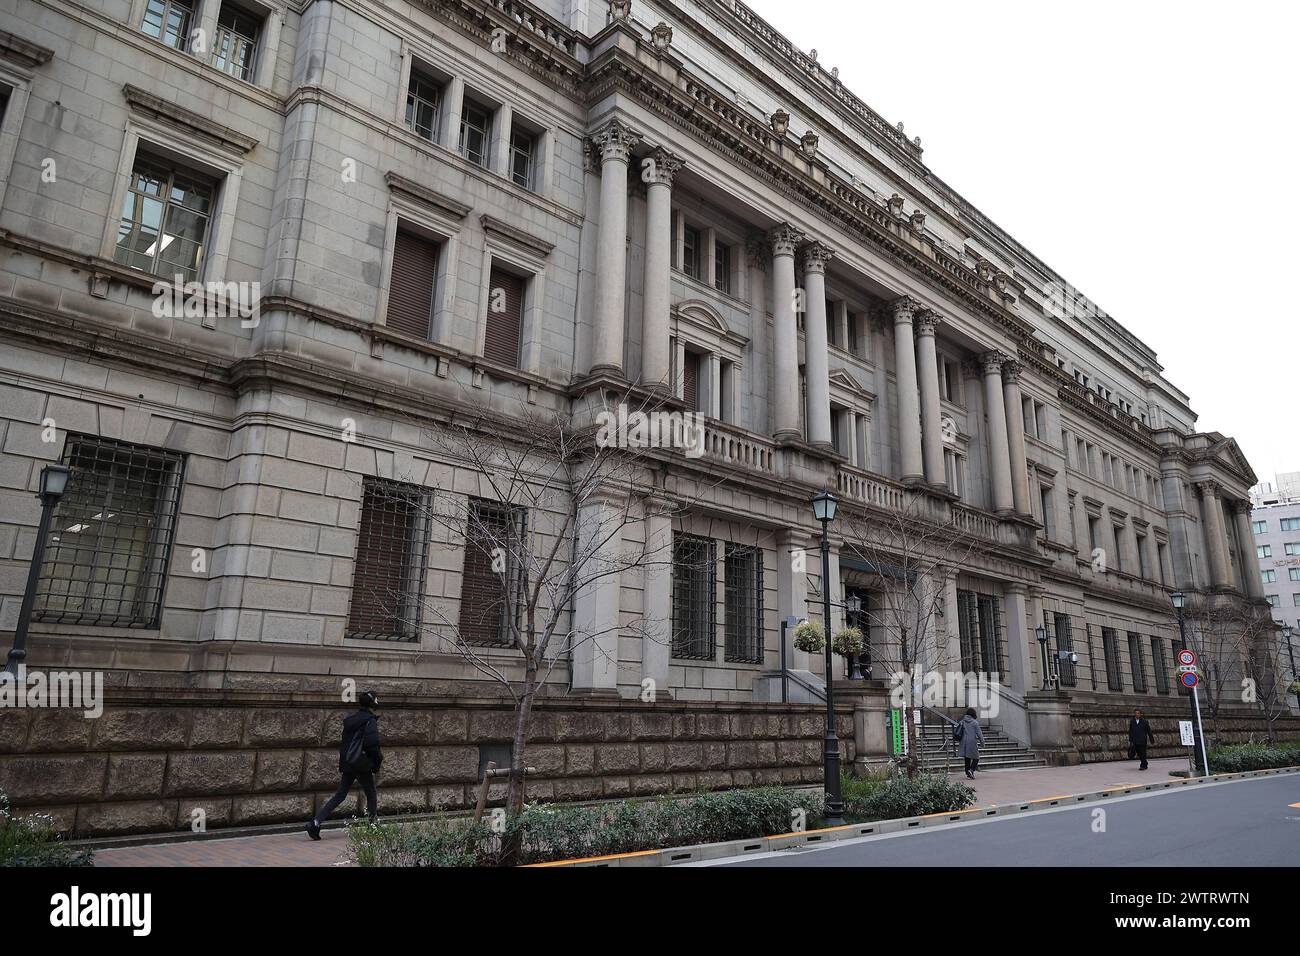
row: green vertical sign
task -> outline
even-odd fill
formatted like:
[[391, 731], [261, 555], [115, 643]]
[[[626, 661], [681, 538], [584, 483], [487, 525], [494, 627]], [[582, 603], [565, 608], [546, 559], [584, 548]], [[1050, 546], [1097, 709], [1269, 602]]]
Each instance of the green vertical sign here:
[[891, 708], [889, 712], [889, 727], [892, 753], [896, 756], [902, 755], [904, 751], [903, 734], [903, 710], [899, 708]]

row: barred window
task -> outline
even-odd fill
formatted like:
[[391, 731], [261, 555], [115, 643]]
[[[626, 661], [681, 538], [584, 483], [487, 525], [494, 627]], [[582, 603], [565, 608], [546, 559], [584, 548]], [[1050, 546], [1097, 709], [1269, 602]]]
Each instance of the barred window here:
[[763, 554], [759, 547], [727, 543], [725, 550], [725, 661], [741, 663], [762, 663], [764, 650], [763, 615]]
[[513, 644], [526, 582], [519, 558], [520, 546], [526, 536], [526, 509], [486, 499], [471, 498], [468, 505], [465, 552], [458, 626], [461, 641], [470, 644]]
[[1144, 651], [1140, 635], [1133, 632], [1128, 632], [1128, 639], [1131, 677], [1135, 693], [1147, 693], [1145, 666]]
[[999, 601], [996, 596], [960, 589], [957, 593], [958, 601], [958, 624], [963, 671], [983, 673], [1002, 673], [1002, 653], [1001, 644], [1003, 633]]
[[1112, 691], [1122, 691], [1123, 687], [1120, 663], [1118, 656], [1117, 633], [1113, 628], [1102, 627], [1102, 640], [1108, 687]]
[[114, 254], [115, 262], [168, 280], [179, 274], [186, 281], [197, 279], [203, 263], [216, 189], [213, 180], [141, 152], [136, 158], [123, 204]]
[[684, 534], [674, 536], [673, 558], [672, 657], [713, 661], [716, 653], [714, 643], [716, 616], [715, 601], [716, 587], [715, 544], [710, 539]]
[[1158, 694], [1169, 694], [1169, 687], [1168, 667], [1164, 654], [1163, 642], [1159, 637], [1151, 636], [1150, 641], [1154, 669], [1155, 689]]
[[1090, 623], [1085, 623], [1085, 629], [1087, 644], [1091, 688], [1095, 691], [1098, 687], [1098, 682], [1096, 664], [1097, 658], [1094, 649], [1094, 645], [1093, 634]]
[[996, 596], [985, 594], [979, 594], [979, 625], [981, 650], [986, 670], [991, 674], [1001, 674], [1003, 670], [1001, 648], [1003, 633], [1000, 602]]
[[91, 437], [69, 436], [62, 459], [70, 471], [68, 485], [53, 514], [34, 604], [33, 621], [151, 628], [158, 627], [183, 475], [183, 456], [171, 452]]
[[1077, 685], [1076, 665], [1070, 660], [1059, 657], [1062, 652], [1073, 652], [1073, 642], [1071, 621], [1068, 615], [1063, 613], [1056, 613], [1048, 623], [1052, 625], [1055, 635], [1056, 650], [1058, 654], [1058, 671], [1061, 686], [1073, 687]]
[[379, 479], [366, 479], [364, 486], [350, 608], [346, 635], [350, 638], [398, 641], [418, 640], [421, 620], [421, 605], [429, 529], [429, 492], [419, 486]]

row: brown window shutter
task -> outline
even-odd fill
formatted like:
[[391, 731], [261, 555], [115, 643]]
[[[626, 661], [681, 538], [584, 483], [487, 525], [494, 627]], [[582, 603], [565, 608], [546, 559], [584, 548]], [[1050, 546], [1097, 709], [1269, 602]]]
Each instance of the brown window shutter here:
[[386, 319], [387, 326], [397, 331], [424, 339], [429, 339], [433, 297], [437, 268], [437, 244], [400, 229], [396, 234]]
[[690, 411], [697, 411], [699, 403], [698, 386], [699, 356], [694, 353], [688, 351], [683, 353], [683, 402]]
[[525, 280], [495, 267], [491, 270], [486, 330], [484, 344], [484, 358], [515, 369], [520, 366], [520, 346]]

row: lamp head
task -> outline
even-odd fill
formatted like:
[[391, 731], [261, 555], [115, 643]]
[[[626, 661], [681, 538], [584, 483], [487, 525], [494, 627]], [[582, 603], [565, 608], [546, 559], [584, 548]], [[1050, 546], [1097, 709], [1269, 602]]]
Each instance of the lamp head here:
[[62, 497], [65, 492], [70, 475], [70, 471], [67, 466], [60, 464], [49, 464], [42, 469], [40, 477], [40, 491], [38, 496], [44, 500], [56, 501]]
[[821, 491], [812, 500], [812, 505], [815, 518], [820, 522], [827, 523], [835, 520], [838, 502], [836, 496], [828, 491]]
[[1046, 626], [1040, 625], [1035, 628], [1037, 640], [1041, 643], [1046, 643], [1048, 638]]
[[1181, 611], [1185, 605], [1185, 595], [1180, 591], [1172, 593], [1171, 598], [1174, 608]]

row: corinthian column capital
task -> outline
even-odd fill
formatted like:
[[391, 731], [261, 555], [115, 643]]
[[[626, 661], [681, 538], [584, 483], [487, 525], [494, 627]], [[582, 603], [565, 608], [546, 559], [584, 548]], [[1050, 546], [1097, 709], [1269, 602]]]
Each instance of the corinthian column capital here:
[[936, 312], [930, 309], [923, 309], [915, 315], [915, 323], [917, 334], [921, 336], [933, 336], [938, 326], [942, 324], [942, 317]]
[[891, 302], [888, 307], [895, 324], [911, 323], [916, 312], [921, 309], [920, 303], [909, 295], [903, 295]]
[[782, 223], [770, 230], [768, 236], [774, 256], [794, 256], [796, 250], [805, 237], [804, 233], [788, 223]]
[[1004, 358], [1002, 365], [1002, 376], [1004, 384], [1013, 384], [1019, 382], [1023, 371], [1023, 365], [1018, 360], [1010, 358]]
[[986, 377], [996, 374], [1001, 374], [1003, 367], [1009, 360], [1008, 356], [996, 350], [991, 350], [980, 355], [979, 360], [983, 373]]
[[640, 143], [641, 136], [621, 120], [612, 119], [589, 137], [594, 153], [602, 163], [612, 159], [626, 162], [629, 158], [632, 150]]
[[1217, 480], [1207, 479], [1195, 483], [1195, 486], [1204, 498], [1218, 498], [1221, 490], [1221, 485]]
[[672, 186], [675, 175], [684, 166], [684, 160], [662, 147], [655, 147], [641, 163], [643, 181], [648, 185], [654, 185], [658, 184]]
[[826, 263], [834, 258], [835, 252], [829, 246], [818, 240], [814, 240], [805, 244], [801, 249], [804, 271], [820, 274], [824, 274]]

